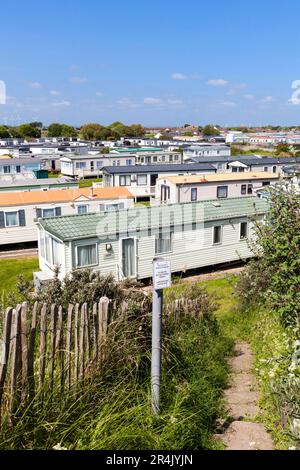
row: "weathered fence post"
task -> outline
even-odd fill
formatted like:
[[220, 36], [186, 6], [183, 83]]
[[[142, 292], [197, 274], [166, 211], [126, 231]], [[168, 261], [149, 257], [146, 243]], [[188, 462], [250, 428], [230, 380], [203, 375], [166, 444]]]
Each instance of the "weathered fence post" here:
[[0, 363], [0, 419], [1, 417], [1, 407], [2, 399], [4, 388], [6, 377], [8, 366], [9, 357], [11, 341], [12, 318], [13, 312], [13, 308], [8, 308], [5, 313], [4, 321], [3, 338], [3, 348], [2, 355]]
[[66, 337], [66, 386], [69, 391], [71, 384], [71, 365], [70, 367], [71, 361], [71, 345], [72, 325], [72, 321], [73, 305], [70, 304], [68, 308], [67, 328]]

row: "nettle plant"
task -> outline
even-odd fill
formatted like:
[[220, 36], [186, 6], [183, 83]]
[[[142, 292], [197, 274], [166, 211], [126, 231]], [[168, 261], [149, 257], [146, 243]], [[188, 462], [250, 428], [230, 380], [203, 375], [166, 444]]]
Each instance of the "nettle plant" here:
[[260, 302], [277, 312], [285, 326], [294, 326], [300, 324], [300, 194], [285, 184], [269, 189], [270, 193], [269, 201], [270, 205], [268, 213], [263, 221], [255, 221], [255, 238], [250, 247], [256, 256], [249, 264], [238, 285], [238, 293], [243, 301], [248, 304]]

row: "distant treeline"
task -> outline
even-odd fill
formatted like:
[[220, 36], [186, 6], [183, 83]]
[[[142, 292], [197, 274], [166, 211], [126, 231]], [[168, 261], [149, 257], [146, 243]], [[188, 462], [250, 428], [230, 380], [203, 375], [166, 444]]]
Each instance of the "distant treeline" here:
[[12, 127], [0, 125], [0, 138], [24, 138], [31, 139], [38, 138], [42, 136], [53, 137], [80, 137], [87, 140], [114, 140], [123, 137], [133, 137], [142, 136], [145, 134], [145, 130], [143, 126], [139, 124], [126, 125], [121, 122], [117, 121], [108, 126], [104, 126], [96, 123], [90, 123], [84, 124], [80, 129], [63, 123], [52, 123], [46, 129], [41, 122], [34, 122], [22, 124], [18, 126]]

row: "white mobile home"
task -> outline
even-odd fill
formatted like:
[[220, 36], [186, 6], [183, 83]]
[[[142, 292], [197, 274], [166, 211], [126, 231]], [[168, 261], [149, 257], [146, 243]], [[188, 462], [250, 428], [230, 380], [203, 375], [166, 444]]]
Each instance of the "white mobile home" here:
[[230, 146], [222, 145], [210, 145], [204, 144], [202, 145], [193, 145], [185, 149], [183, 153], [183, 157], [184, 161], [196, 157], [231, 157], [231, 150]]
[[200, 174], [215, 173], [216, 169], [212, 165], [206, 164], [177, 164], [179, 165], [170, 164], [168, 165], [136, 165], [132, 167], [107, 167], [103, 168], [103, 187], [125, 187], [138, 199], [149, 199], [154, 198], [155, 194], [156, 181], [160, 177], [170, 175], [193, 175]]
[[279, 182], [280, 178], [278, 174], [259, 172], [256, 173], [248, 172], [246, 173], [227, 173], [209, 174], [186, 176], [173, 176], [161, 177], [157, 180], [155, 198], [155, 204], [169, 203], [173, 204], [175, 203], [196, 202], [211, 199], [221, 199], [243, 197], [252, 195], [256, 189], [266, 186], [273, 185]]
[[61, 279], [75, 269], [90, 268], [103, 274], [112, 274], [116, 279], [129, 278], [142, 279], [152, 277], [152, 262], [154, 257], [162, 256], [171, 261], [171, 268], [173, 273], [250, 258], [252, 254], [246, 239], [252, 236], [252, 217], [263, 218], [268, 208], [268, 201], [253, 197], [206, 201], [198, 203], [178, 204], [153, 207], [142, 207], [103, 214], [91, 214], [44, 219], [39, 219], [38, 225], [39, 233], [39, 256], [40, 272], [34, 274], [36, 283], [53, 278], [55, 268], [59, 265]]
[[135, 155], [119, 154], [98, 154], [96, 155], [71, 155], [65, 156], [60, 159], [62, 175], [72, 177], [78, 179], [90, 177], [98, 177], [102, 175], [102, 168], [105, 166], [131, 166], [135, 165]]
[[62, 189], [47, 191], [17, 192], [13, 193], [0, 193], [0, 245], [6, 245], [36, 241], [37, 235], [36, 220], [40, 217], [50, 217], [97, 212], [103, 212], [132, 207], [134, 204], [134, 199], [130, 192], [125, 188], [84, 188], [80, 189]]

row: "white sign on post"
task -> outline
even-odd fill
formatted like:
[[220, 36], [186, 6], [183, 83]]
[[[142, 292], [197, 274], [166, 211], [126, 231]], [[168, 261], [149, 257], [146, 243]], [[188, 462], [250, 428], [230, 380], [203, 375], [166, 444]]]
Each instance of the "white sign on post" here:
[[153, 288], [156, 290], [162, 290], [162, 289], [171, 287], [171, 265], [169, 260], [166, 260], [162, 258], [157, 258], [153, 260]]

